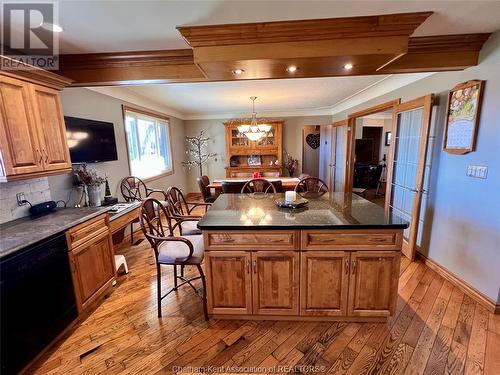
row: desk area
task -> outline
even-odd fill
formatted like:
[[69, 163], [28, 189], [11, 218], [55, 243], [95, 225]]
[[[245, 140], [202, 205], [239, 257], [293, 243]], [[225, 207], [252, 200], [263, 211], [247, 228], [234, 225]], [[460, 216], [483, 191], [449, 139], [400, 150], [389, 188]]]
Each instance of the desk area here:
[[356, 195], [342, 196], [345, 206], [339, 207], [334, 203], [339, 197], [325, 195], [317, 198], [309, 198], [308, 207], [296, 210], [276, 208], [275, 200], [283, 198], [282, 194], [222, 194], [198, 224], [203, 233], [206, 255], [206, 266], [209, 314], [218, 318], [239, 319], [384, 321], [394, 313], [396, 303], [403, 229], [408, 225], [404, 220], [392, 213], [386, 215], [383, 209]]

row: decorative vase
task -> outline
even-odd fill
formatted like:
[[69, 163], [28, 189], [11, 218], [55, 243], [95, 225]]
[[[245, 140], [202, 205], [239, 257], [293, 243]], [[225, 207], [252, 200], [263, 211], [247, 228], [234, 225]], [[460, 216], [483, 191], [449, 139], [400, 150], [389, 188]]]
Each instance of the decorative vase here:
[[89, 206], [92, 207], [96, 207], [101, 206], [101, 186], [97, 185], [98, 186], [87, 186], [87, 190], [89, 202]]

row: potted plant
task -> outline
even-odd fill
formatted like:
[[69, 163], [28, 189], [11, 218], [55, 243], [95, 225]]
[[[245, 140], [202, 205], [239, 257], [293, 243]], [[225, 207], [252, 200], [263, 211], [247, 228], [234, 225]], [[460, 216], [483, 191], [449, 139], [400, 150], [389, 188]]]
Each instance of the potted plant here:
[[74, 172], [78, 179], [86, 188], [89, 202], [89, 206], [96, 207], [101, 205], [101, 184], [105, 183], [106, 179], [98, 175], [97, 171], [90, 169], [88, 169], [86, 164], [82, 164], [80, 168], [76, 169]]

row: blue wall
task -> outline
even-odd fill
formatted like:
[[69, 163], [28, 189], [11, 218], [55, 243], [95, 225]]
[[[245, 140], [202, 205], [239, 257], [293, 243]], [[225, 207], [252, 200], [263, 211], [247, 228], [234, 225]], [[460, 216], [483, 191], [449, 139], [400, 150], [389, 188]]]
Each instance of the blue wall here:
[[[500, 283], [500, 31], [491, 36], [483, 48], [478, 66], [457, 72], [437, 73], [404, 87], [332, 116], [335, 121], [345, 118], [347, 114], [400, 97], [403, 102], [431, 93], [436, 94], [437, 104], [434, 108], [433, 119], [433, 133], [437, 137], [432, 152], [429, 198], [425, 206], [425, 222], [421, 252], [490, 298], [496, 301], [499, 297]], [[476, 151], [463, 155], [453, 155], [442, 151], [442, 146], [447, 95], [449, 89], [459, 83], [473, 79], [486, 80], [482, 109], [476, 146]], [[477, 165], [486, 165], [488, 169], [487, 180], [466, 177], [466, 169], [468, 164]]]

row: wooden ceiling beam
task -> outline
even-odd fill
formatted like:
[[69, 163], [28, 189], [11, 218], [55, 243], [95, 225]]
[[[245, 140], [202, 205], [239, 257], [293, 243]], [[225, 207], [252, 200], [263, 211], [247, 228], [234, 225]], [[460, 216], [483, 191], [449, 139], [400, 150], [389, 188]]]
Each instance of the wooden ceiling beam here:
[[181, 26], [177, 28], [186, 41], [194, 48], [198, 47], [266, 43], [274, 43], [294, 41], [304, 41], [371, 37], [382, 36], [409, 35], [433, 13], [431, 12], [408, 13], [353, 17], [305, 20], [250, 23], [192, 26]]
[[74, 80], [72, 86], [90, 86], [158, 83], [186, 82], [201, 81], [206, 79], [194, 63], [192, 49], [186, 49], [182, 50], [140, 51], [109, 53], [77, 54], [61, 55], [58, 73]]
[[483, 45], [491, 34], [489, 33], [481, 33], [479, 34], [466, 34], [450, 35], [415, 37], [410, 38], [408, 48], [408, 52], [379, 69], [379, 73], [391, 74], [440, 71], [462, 70], [468, 67], [477, 65], [479, 60], [479, 53]]

